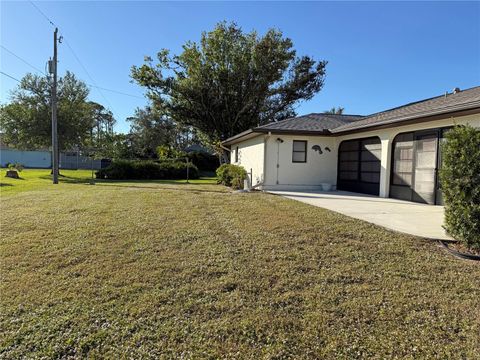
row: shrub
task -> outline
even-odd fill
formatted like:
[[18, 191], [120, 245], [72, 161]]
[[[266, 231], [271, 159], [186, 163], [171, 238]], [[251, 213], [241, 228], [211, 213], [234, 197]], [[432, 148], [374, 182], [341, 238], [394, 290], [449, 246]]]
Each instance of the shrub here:
[[464, 242], [466, 246], [475, 249], [480, 249], [480, 130], [469, 126], [458, 126], [446, 133], [446, 142], [442, 144], [442, 168], [439, 172], [445, 205], [445, 228], [450, 235]]
[[217, 178], [217, 182], [226, 186], [230, 186], [236, 189], [240, 189], [243, 188], [243, 182], [247, 176], [247, 172], [243, 167], [231, 164], [222, 164], [216, 171]]
[[23, 164], [16, 162], [18, 163], [7, 163], [7, 166], [8, 170], [16, 171], [18, 172], [22, 172], [24, 168]]
[[201, 171], [215, 171], [219, 166], [219, 160], [217, 156], [213, 155], [203, 152], [198, 152], [196, 151], [188, 153], [188, 157], [193, 164]]
[[[167, 179], [187, 179], [187, 162], [175, 161], [173, 162], [164, 162], [160, 163], [161, 167], [167, 171]], [[198, 168], [192, 163], [188, 164], [189, 168], [189, 178], [194, 179], [199, 177]]]
[[[102, 179], [127, 180], [140, 180], [149, 179], [153, 180], [158, 179], [187, 179], [187, 164], [184, 162], [164, 162], [144, 161], [122, 160], [115, 160], [107, 168], [96, 171], [96, 177]], [[189, 178], [192, 179], [198, 178], [198, 170], [195, 165], [191, 164], [189, 166]]]
[[170, 146], [166, 145], [161, 145], [156, 148], [157, 156], [160, 161], [174, 160], [186, 157], [187, 154], [185, 152], [177, 150], [174, 148]]

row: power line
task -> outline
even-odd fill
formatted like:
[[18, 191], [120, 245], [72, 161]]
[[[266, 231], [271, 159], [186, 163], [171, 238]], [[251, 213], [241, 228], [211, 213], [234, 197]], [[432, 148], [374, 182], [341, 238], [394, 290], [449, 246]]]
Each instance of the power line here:
[[104, 91], [108, 91], [119, 94], [131, 97], [142, 99], [144, 99], [144, 97], [136, 95], [130, 94], [115, 90], [102, 87], [93, 85], [91, 84], [86, 84], [92, 87], [98, 88], [104, 90]]
[[[89, 87], [101, 89], [102, 90], [111, 92], [126, 96], [132, 97], [135, 98], [144, 99], [144, 97], [127, 93], [121, 91], [110, 89], [103, 87], [87, 83], [85, 84], [89, 86]], [[2, 48], [20, 60], [24, 63], [32, 68], [38, 72], [42, 73], [44, 75], [48, 76], [46, 73], [30, 63], [26, 60], [13, 52], [2, 45], [0, 45]]]
[[2, 71], [0, 71], [0, 75], [1, 74], [10, 78], [20, 83], [21, 81], [18, 79]]
[[[65, 43], [77, 61], [81, 66], [94, 85], [98, 90], [98, 91], [103, 98], [113, 111], [113, 107], [109, 101], [105, 96], [101, 90], [101, 88], [97, 85], [95, 81], [81, 61], [69, 43], [67, 39], [64, 39]], [[36, 5], [35, 5], [33, 1], [29, 0], [29, 1], [37, 10], [52, 26], [57, 28], [58, 26]]]
[[[111, 92], [126, 96], [142, 99], [144, 99], [144, 97], [127, 93], [121, 91], [110, 89], [103, 87], [87, 83], [86, 85], [91, 86], [89, 87], [97, 88], [102, 90]], [[29, 62], [17, 54], [0, 44], [0, 47], [7, 51], [9, 53], [17, 58], [27, 65], [29, 66], [38, 72], [43, 73], [41, 74], [47, 75], [45, 72], [33, 65]]]
[[54, 27], [57, 27], [57, 25], [41, 10], [34, 2], [30, 0], [31, 5], [34, 6], [39, 13]]
[[44, 71], [41, 70], [24, 59], [10, 50], [5, 47], [6, 46], [0, 45], [0, 47], [4, 49], [6, 51], [20, 60], [27, 65], [39, 72], [45, 75], [46, 75]]
[[95, 81], [88, 71], [79, 58], [69, 43], [67, 39], [65, 39], [65, 43], [70, 50], [77, 61], [81, 66], [94, 85], [98, 90], [98, 91], [100, 94], [105, 100], [112, 110], [113, 110], [113, 106], [111, 104], [105, 96], [101, 90], [101, 88], [97, 85]]

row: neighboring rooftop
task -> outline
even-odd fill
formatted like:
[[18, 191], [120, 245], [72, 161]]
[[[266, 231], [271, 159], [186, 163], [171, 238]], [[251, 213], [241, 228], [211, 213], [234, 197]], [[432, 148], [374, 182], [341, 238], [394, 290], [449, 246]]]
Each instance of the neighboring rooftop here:
[[455, 89], [454, 92], [404, 105], [381, 112], [366, 116], [362, 120], [340, 126], [332, 130], [332, 133], [339, 133], [354, 130], [358, 130], [369, 127], [391, 124], [408, 120], [412, 120], [431, 116], [478, 108], [480, 107], [480, 85], [466, 90]]

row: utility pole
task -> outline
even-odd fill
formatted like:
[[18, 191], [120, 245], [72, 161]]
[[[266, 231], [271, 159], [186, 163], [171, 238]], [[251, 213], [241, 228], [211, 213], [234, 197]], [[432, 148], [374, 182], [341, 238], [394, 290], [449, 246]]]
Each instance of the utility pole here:
[[53, 73], [53, 82], [51, 99], [52, 113], [52, 164], [53, 184], [58, 184], [59, 170], [59, 159], [58, 144], [57, 121], [57, 40], [58, 28], [55, 28], [54, 35], [54, 51], [52, 65], [50, 68], [50, 73]]

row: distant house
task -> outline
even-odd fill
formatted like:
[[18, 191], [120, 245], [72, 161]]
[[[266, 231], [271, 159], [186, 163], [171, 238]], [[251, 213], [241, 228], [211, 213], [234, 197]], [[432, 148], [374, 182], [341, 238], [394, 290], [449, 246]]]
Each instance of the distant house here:
[[231, 150], [231, 163], [241, 165], [252, 174], [252, 185], [268, 190], [314, 190], [331, 188], [431, 204], [443, 204], [438, 179], [438, 172], [441, 162], [440, 144], [446, 131], [455, 124], [468, 124], [480, 128], [480, 86], [462, 91], [456, 89], [451, 93], [408, 104], [367, 116], [347, 115], [310, 114], [272, 123], [245, 131], [226, 140], [222, 143]]
[[201, 145], [197, 144], [193, 144], [185, 148], [184, 151], [188, 153], [195, 152], [199, 152], [207, 154], [212, 154], [212, 151], [209, 149]]

